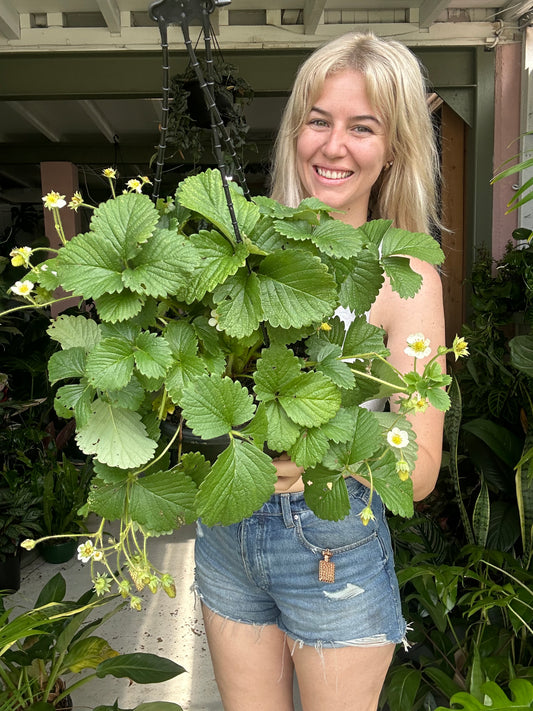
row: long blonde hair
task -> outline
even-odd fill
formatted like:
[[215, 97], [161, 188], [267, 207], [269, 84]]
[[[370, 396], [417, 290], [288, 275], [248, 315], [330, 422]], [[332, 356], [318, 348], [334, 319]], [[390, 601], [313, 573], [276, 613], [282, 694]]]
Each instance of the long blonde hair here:
[[429, 231], [433, 225], [438, 225], [436, 189], [438, 178], [438, 157], [431, 118], [426, 101], [426, 87], [420, 64], [415, 56], [402, 43], [380, 39], [372, 34], [359, 34], [349, 33], [333, 40], [315, 51], [300, 67], [290, 97], [283, 115], [275, 147], [272, 175], [272, 198], [294, 207], [307, 195], [298, 175], [296, 159], [297, 138], [311, 108], [321, 93], [325, 79], [330, 75], [346, 69], [358, 70], [364, 77], [369, 101], [384, 123], [392, 162], [390, 168], [383, 170], [372, 190], [370, 204], [373, 219], [380, 217], [393, 220], [395, 226], [412, 231]]

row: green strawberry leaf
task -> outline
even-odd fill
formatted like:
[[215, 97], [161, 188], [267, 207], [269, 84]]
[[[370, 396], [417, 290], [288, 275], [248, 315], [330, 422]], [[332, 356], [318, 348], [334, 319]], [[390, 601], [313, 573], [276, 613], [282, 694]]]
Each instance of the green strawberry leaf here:
[[307, 504], [319, 518], [336, 521], [346, 517], [350, 511], [350, 503], [347, 488], [342, 474], [330, 470], [319, 465], [313, 469], [307, 470], [304, 475], [304, 497]]
[[[210, 222], [231, 241], [235, 241], [235, 235], [222, 183], [220, 172], [216, 170], [208, 169], [204, 173], [188, 177], [181, 182], [176, 192], [176, 197], [181, 205], [201, 215]], [[238, 224], [243, 237], [249, 235], [258, 219], [260, 214], [257, 206], [232, 190], [232, 199]]]
[[87, 357], [86, 374], [89, 381], [95, 388], [112, 390], [119, 389], [126, 386], [133, 375], [134, 362], [133, 347], [121, 338], [111, 337], [102, 339]]
[[382, 258], [400, 255], [404, 255], [414, 257], [435, 265], [444, 262], [444, 253], [435, 239], [429, 235], [424, 233], [416, 233], [396, 228], [390, 227], [384, 236], [381, 245]]
[[259, 280], [254, 272], [250, 273], [245, 269], [241, 269], [234, 276], [230, 276], [223, 285], [217, 287], [214, 292], [213, 299], [217, 305], [216, 310], [219, 316], [218, 322], [221, 329], [229, 335], [235, 338], [242, 338], [251, 334], [257, 329], [262, 318], [262, 313]]
[[254, 446], [246, 442], [232, 440], [229, 447], [220, 454], [208, 475], [201, 484], [197, 497], [198, 515], [202, 516], [202, 522], [209, 526], [218, 525], [229, 525], [240, 521], [249, 516], [263, 504], [274, 491], [274, 486], [277, 479], [276, 470], [269, 457]]
[[199, 264], [197, 270], [193, 272], [188, 286], [187, 297], [188, 302], [201, 300], [207, 292], [212, 292], [216, 286], [223, 283], [227, 277], [236, 273], [238, 269], [244, 265], [249, 252], [244, 244], [235, 244], [216, 231], [201, 230], [198, 235], [193, 235], [191, 239], [199, 256]]
[[184, 389], [181, 404], [184, 418], [195, 434], [205, 439], [213, 438], [224, 434], [228, 434], [239, 425], [243, 424], [253, 417], [255, 410], [253, 399], [247, 390], [237, 381], [233, 381], [227, 377], [221, 378], [217, 376], [205, 375], [188, 384]]
[[159, 215], [148, 195], [133, 193], [128, 193], [109, 200], [95, 209], [91, 221], [90, 228], [92, 232], [102, 236], [114, 249], [118, 253], [122, 254], [126, 261], [130, 259], [136, 254], [139, 244], [144, 243], [149, 239], [159, 219]]
[[47, 330], [48, 335], [54, 340], [60, 343], [64, 350], [75, 347], [81, 347], [89, 352], [99, 341], [101, 336], [97, 323], [93, 320], [84, 316], [77, 316], [61, 315], [51, 323]]
[[377, 256], [368, 250], [361, 250], [356, 260], [344, 261], [337, 261], [336, 266], [337, 278], [340, 284], [339, 295], [340, 305], [358, 314], [366, 313], [372, 305], [380, 290], [384, 280], [383, 271]]
[[137, 338], [135, 342], [135, 349], [134, 354], [135, 364], [140, 373], [145, 376], [151, 378], [160, 378], [164, 376], [172, 362], [172, 353], [169, 345], [164, 338], [153, 333], [146, 332], [142, 332]]
[[181, 525], [193, 522], [196, 517], [195, 506], [196, 486], [192, 480], [184, 474], [180, 467], [176, 467], [168, 471], [161, 471], [137, 479], [131, 489], [130, 504], [130, 512], [133, 519], [152, 531], [163, 533], [175, 529]]
[[127, 469], [139, 466], [149, 461], [152, 457], [157, 446], [155, 441], [148, 437], [147, 431], [139, 413], [115, 407], [98, 399], [92, 403], [90, 416], [84, 426], [79, 429], [76, 438], [77, 444], [85, 454], [94, 455], [97, 460], [109, 465]]
[[422, 276], [413, 270], [410, 266], [409, 258], [404, 257], [383, 257], [382, 264], [386, 273], [390, 280], [392, 289], [398, 293], [401, 298], [412, 298], [419, 290], [422, 284]]
[[102, 321], [113, 323], [128, 320], [136, 316], [140, 313], [145, 302], [145, 297], [133, 292], [128, 289], [124, 289], [120, 294], [104, 294], [94, 301], [95, 302], [98, 314]]
[[261, 301], [265, 320], [275, 327], [279, 326], [283, 328], [298, 327], [325, 320], [331, 316], [336, 305], [336, 286], [333, 278], [319, 259], [299, 250], [275, 252], [263, 259], [258, 272], [260, 283]]
[[67, 350], [57, 351], [52, 354], [48, 362], [48, 375], [51, 385], [60, 380], [70, 378], [79, 378], [84, 377], [87, 358], [86, 352], [83, 347], [78, 346], [76, 347], [71, 347]]

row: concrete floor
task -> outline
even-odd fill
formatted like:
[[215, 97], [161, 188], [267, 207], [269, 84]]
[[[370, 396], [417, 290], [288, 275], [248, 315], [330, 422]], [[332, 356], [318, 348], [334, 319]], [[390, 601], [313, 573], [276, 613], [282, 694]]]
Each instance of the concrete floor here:
[[[222, 705], [215, 682], [199, 605], [190, 589], [193, 581], [194, 569], [193, 556], [194, 526], [185, 526], [170, 536], [163, 536], [151, 542], [151, 558], [158, 567], [173, 574], [176, 580], [177, 598], [171, 599], [161, 592], [153, 596], [149, 591], [143, 594], [143, 611], [122, 610], [95, 631], [96, 635], [104, 637], [115, 650], [124, 653], [143, 651], [170, 658], [185, 668], [186, 672], [167, 682], [150, 685], [129, 684], [128, 680], [111, 677], [92, 680], [72, 693], [76, 711], [92, 710], [99, 704], [112, 704], [117, 700], [120, 709], [131, 709], [141, 703], [151, 701], [170, 701], [180, 704], [184, 711], [222, 711]], [[67, 583], [67, 600], [75, 600], [91, 586], [89, 568], [75, 558], [64, 564], [49, 564], [32, 551], [24, 556], [20, 590], [6, 599], [6, 607], [20, 606], [26, 609], [33, 607], [42, 586], [57, 572], [61, 572]]]
[[[186, 672], [167, 682], [150, 685], [130, 684], [128, 680], [111, 677], [91, 680], [72, 694], [75, 711], [91, 711], [98, 705], [112, 705], [117, 701], [119, 709], [133, 709], [139, 704], [152, 701], [164, 701], [177, 703], [186, 711], [224, 711], [215, 681], [199, 604], [191, 590], [194, 576], [194, 526], [185, 526], [171, 535], [152, 539], [150, 546], [150, 558], [157, 567], [172, 574], [176, 580], [177, 595], [171, 600], [161, 591], [154, 595], [149, 592], [143, 593], [143, 609], [140, 613], [129, 609], [121, 610], [95, 631], [96, 635], [105, 638], [116, 651], [123, 653], [142, 651], [170, 658], [185, 668]], [[6, 607], [32, 608], [44, 584], [59, 571], [67, 582], [66, 600], [75, 600], [91, 587], [89, 568], [75, 557], [65, 564], [48, 564], [35, 552], [24, 553], [20, 590], [6, 599]], [[295, 711], [302, 711], [297, 686], [295, 682]], [[73, 674], [68, 682], [72, 683], [78, 676]]]

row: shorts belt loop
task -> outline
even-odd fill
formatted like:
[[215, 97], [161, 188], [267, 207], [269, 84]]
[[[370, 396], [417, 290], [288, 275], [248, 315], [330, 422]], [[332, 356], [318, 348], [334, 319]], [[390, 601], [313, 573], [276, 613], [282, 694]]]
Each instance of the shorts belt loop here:
[[281, 499], [281, 508], [283, 517], [283, 521], [286, 528], [290, 528], [294, 527], [291, 509], [290, 493], [285, 493], [280, 495]]

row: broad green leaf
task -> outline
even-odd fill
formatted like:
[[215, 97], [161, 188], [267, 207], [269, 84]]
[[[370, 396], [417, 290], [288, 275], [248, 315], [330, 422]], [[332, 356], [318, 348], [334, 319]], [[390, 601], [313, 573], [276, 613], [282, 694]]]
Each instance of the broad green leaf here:
[[60, 282], [64, 289], [87, 300], [100, 298], [103, 294], [120, 293], [124, 287], [122, 279], [123, 262], [121, 254], [102, 237], [93, 233], [76, 235], [61, 249], [56, 259], [56, 268]]
[[[208, 169], [201, 174], [189, 177], [181, 182], [176, 192], [176, 197], [180, 204], [201, 215], [211, 222], [219, 230], [231, 240], [235, 241], [235, 235], [222, 183], [220, 172], [216, 170]], [[260, 215], [257, 205], [248, 201], [243, 197], [233, 192], [232, 199], [238, 224], [243, 236], [249, 236]]]
[[[453, 705], [461, 709], [461, 711], [485, 711], [488, 707], [492, 711], [502, 711], [512, 709], [516, 711], [524, 711], [529, 708], [533, 708], [533, 684], [525, 679], [515, 679], [509, 680], [509, 686], [511, 690], [511, 697], [508, 696], [495, 681], [489, 681], [482, 685], [482, 690], [486, 697], [490, 698], [490, 705], [483, 704], [471, 694], [466, 692], [459, 692], [453, 695], [450, 700]], [[452, 711], [451, 707], [444, 707], [440, 706], [434, 711]]]
[[522, 447], [522, 440], [513, 432], [505, 427], [485, 418], [478, 418], [462, 425], [462, 429], [474, 435], [480, 439], [506, 464], [513, 469], [520, 458]]
[[325, 320], [331, 316], [336, 305], [336, 291], [334, 279], [319, 259], [299, 250], [274, 253], [264, 258], [257, 273], [260, 281], [261, 301], [265, 320], [275, 327], [279, 326], [283, 328], [298, 327]]
[[48, 375], [51, 385], [60, 380], [68, 378], [80, 378], [84, 376], [86, 364], [86, 350], [82, 347], [72, 347], [67, 350], [57, 351], [50, 356], [48, 363]]
[[285, 411], [279, 403], [275, 401], [260, 403], [259, 408], [266, 414], [267, 422], [266, 434], [269, 448], [278, 452], [283, 452], [288, 450], [293, 445], [300, 433], [300, 429], [288, 416]]
[[194, 355], [185, 354], [175, 359], [168, 372], [165, 379], [165, 387], [173, 403], [181, 405], [184, 389], [192, 382], [206, 373], [205, 364], [198, 356]]
[[191, 478], [198, 488], [210, 471], [211, 465], [200, 452], [191, 452], [182, 455], [180, 466], [181, 466], [185, 475], [190, 478]]
[[158, 472], [138, 479], [132, 487], [130, 502], [130, 512], [133, 519], [152, 531], [164, 532], [171, 531], [186, 523], [192, 523], [195, 519], [195, 507], [196, 485], [177, 468], [168, 471]]
[[198, 339], [192, 325], [185, 321], [178, 321], [172, 320], [163, 331], [164, 336], [171, 349], [173, 355], [178, 358], [187, 355], [196, 355], [198, 348]]
[[126, 476], [120, 478], [117, 476], [114, 481], [107, 483], [103, 482], [98, 479], [93, 479], [87, 502], [88, 511], [92, 512], [109, 521], [120, 520], [125, 513], [126, 497], [128, 489], [128, 481]]
[[383, 257], [382, 264], [386, 273], [390, 280], [392, 290], [397, 292], [402, 299], [411, 298], [419, 291], [422, 284], [422, 276], [413, 270], [410, 265], [409, 259], [405, 257]]
[[414, 512], [412, 478], [401, 481], [396, 471], [396, 459], [392, 453], [388, 450], [378, 463], [378, 466], [374, 465], [372, 467], [373, 484], [377, 492], [380, 496], [386, 508], [394, 514], [407, 518], [412, 517]]
[[99, 316], [103, 321], [112, 323], [124, 321], [128, 320], [138, 315], [141, 311], [146, 297], [140, 295], [126, 288], [119, 294], [104, 294], [94, 301]]
[[87, 359], [86, 374], [89, 381], [95, 388], [115, 390], [126, 386], [133, 376], [134, 360], [133, 347], [127, 342], [117, 337], [105, 338], [92, 350]]
[[102, 204], [94, 211], [90, 225], [91, 231], [105, 238], [110, 245], [127, 260], [131, 259], [136, 253], [139, 244], [144, 243], [149, 239], [159, 219], [159, 215], [152, 202], [148, 196], [136, 193], [122, 194]]
[[106, 391], [105, 396], [101, 394], [101, 398], [115, 407], [131, 410], [135, 410], [140, 407], [145, 397], [145, 390], [139, 381], [138, 377], [134, 374], [131, 380], [125, 387], [118, 390], [110, 390]]
[[433, 388], [428, 390], [427, 397], [429, 401], [432, 406], [439, 410], [444, 411], [448, 410], [450, 406], [450, 399], [447, 393], [443, 390], [439, 388]]
[[69, 417], [75, 414], [77, 427], [81, 429], [87, 421], [91, 412], [91, 404], [95, 394], [95, 389], [88, 384], [86, 380], [82, 380], [80, 383], [63, 385], [57, 390], [54, 402], [55, 407], [63, 409], [70, 413], [61, 415], [58, 410], [58, 415], [65, 417]]
[[305, 472], [303, 477], [305, 486], [304, 493], [305, 501], [319, 518], [336, 521], [346, 517], [350, 511], [350, 503], [345, 481], [342, 475], [338, 472], [334, 472], [322, 466], [318, 466]]
[[66, 593], [66, 583], [64, 578], [61, 573], [57, 573], [46, 582], [40, 592], [34, 605], [34, 608], [38, 608], [49, 603], [58, 602], [63, 601]]
[[273, 346], [263, 349], [261, 357], [257, 362], [254, 377], [255, 385], [254, 390], [259, 400], [267, 401], [276, 399], [281, 392], [300, 374], [301, 370], [299, 361], [292, 351], [282, 346]]
[[342, 348], [337, 345], [321, 339], [317, 337], [308, 340], [307, 347], [309, 357], [312, 361], [316, 361], [315, 369], [320, 372], [331, 380], [338, 386], [342, 388], [351, 389], [354, 384], [354, 376], [348, 365], [340, 360], [342, 353]]
[[63, 660], [63, 668], [68, 670], [73, 673], [78, 673], [85, 669], [95, 669], [101, 661], [118, 656], [119, 653], [113, 649], [105, 639], [99, 637], [92, 636], [80, 639], [72, 644]]
[[390, 227], [384, 236], [381, 245], [382, 257], [389, 257], [399, 255], [404, 255], [414, 257], [435, 265], [444, 261], [444, 254], [435, 239], [429, 235], [424, 233], [416, 233], [396, 228]]
[[374, 245], [375, 247], [379, 247], [384, 237], [392, 226], [392, 220], [377, 219], [368, 221], [359, 228], [364, 235], [367, 243]]
[[223, 285], [216, 288], [213, 295], [219, 317], [218, 322], [221, 329], [234, 338], [242, 338], [251, 334], [257, 329], [262, 318], [262, 312], [259, 281], [256, 274], [241, 268], [234, 276], [230, 276]]
[[96, 459], [106, 464], [126, 469], [139, 466], [150, 460], [156, 448], [156, 442], [148, 437], [146, 428], [137, 412], [116, 408], [98, 399], [92, 404], [91, 415], [87, 422], [78, 432], [76, 440], [81, 450], [86, 454], [95, 455]]
[[290, 457], [297, 465], [307, 468], [317, 465], [329, 448], [329, 442], [328, 438], [321, 428], [307, 428], [302, 431], [294, 444], [287, 450]]
[[382, 430], [377, 419], [373, 413], [361, 407], [353, 407], [343, 411], [348, 431], [347, 436], [343, 438], [340, 444], [333, 445], [323, 462], [328, 468], [340, 471], [350, 468], [355, 472], [354, 466], [360, 462], [371, 457], [383, 444]]
[[385, 334], [384, 330], [369, 323], [365, 316], [356, 316], [349, 326], [343, 346], [343, 357], [348, 359], [361, 358], [366, 358], [374, 354], [378, 354], [385, 358], [389, 353], [384, 344], [384, 338]]
[[187, 385], [183, 392], [181, 403], [185, 420], [194, 433], [206, 439], [229, 433], [239, 425], [245, 423], [253, 417], [255, 410], [253, 399], [249, 392], [237, 381], [233, 381], [227, 377], [221, 378], [217, 376], [204, 375]]
[[299, 362], [293, 353], [280, 345], [263, 350], [261, 359], [257, 363], [254, 389], [259, 400], [264, 402], [277, 401], [291, 420], [297, 424], [306, 427], [316, 427], [330, 420], [338, 411], [341, 401], [339, 389], [333, 382], [318, 372], [301, 372]]
[[388, 706], [396, 711], [411, 711], [415, 706], [415, 702], [417, 693], [422, 677], [420, 670], [411, 668], [406, 665], [402, 665], [394, 668], [388, 677], [386, 691]]
[[311, 371], [300, 374], [292, 380], [278, 397], [279, 402], [289, 417], [296, 423], [305, 427], [312, 427], [321, 425], [331, 419], [339, 410], [341, 403], [340, 391], [334, 383], [320, 373]]
[[509, 341], [509, 345], [511, 353], [511, 362], [514, 367], [523, 372], [530, 377], [533, 377], [533, 335], [523, 335], [521, 336], [516, 336]]
[[340, 305], [351, 310], [357, 314], [364, 314], [369, 310], [376, 298], [384, 281], [382, 268], [377, 257], [368, 250], [361, 250], [356, 260], [350, 260], [344, 263], [340, 261], [336, 264], [337, 279], [340, 285], [339, 293]]
[[47, 330], [48, 335], [54, 340], [59, 342], [63, 350], [76, 347], [81, 347], [88, 351], [100, 341], [100, 332], [97, 323], [93, 320], [84, 316], [77, 316], [61, 315], [51, 323]]
[[191, 237], [199, 256], [198, 268], [192, 273], [188, 287], [187, 301], [197, 301], [203, 298], [206, 292], [212, 292], [217, 285], [224, 283], [228, 276], [235, 274], [240, 267], [244, 266], [248, 251], [244, 244], [235, 244], [216, 231], [201, 230], [198, 234]]
[[211, 526], [219, 524], [226, 525], [236, 523], [249, 516], [263, 504], [274, 491], [274, 486], [277, 479], [276, 470], [269, 456], [250, 444], [245, 442], [232, 440], [230, 446], [220, 455], [200, 487], [197, 498], [198, 513], [206, 525]]
[[257, 250], [267, 253], [271, 253], [283, 249], [285, 249], [289, 240], [282, 236], [275, 228], [273, 222], [270, 218], [262, 217], [258, 222], [250, 235], [250, 240]]
[[142, 248], [121, 275], [125, 287], [140, 294], [156, 297], [171, 295], [177, 295], [179, 299], [185, 296], [189, 283], [191, 272], [198, 259], [196, 252], [184, 237], [169, 230], [157, 230], [147, 243], [142, 245]]
[[362, 248], [362, 235], [360, 231], [347, 224], [335, 219], [326, 219], [322, 218], [319, 226], [314, 229], [311, 238], [312, 242], [324, 253], [334, 257], [344, 258], [348, 258], [356, 256]]
[[103, 662], [96, 669], [97, 678], [103, 678], [108, 675], [120, 678], [127, 678], [136, 683], [144, 684], [165, 682], [184, 672], [184, 668], [169, 659], [148, 653], [133, 653], [129, 654], [123, 654]]
[[143, 332], [136, 339], [134, 352], [135, 364], [139, 371], [145, 376], [152, 378], [159, 378], [164, 376], [172, 361], [172, 357], [171, 350], [167, 342], [164, 338], [153, 333]]
[[141, 332], [141, 329], [139, 325], [133, 322], [115, 323], [109, 323], [107, 322], [100, 325], [101, 334], [102, 338], [109, 338], [109, 337], [121, 339], [127, 341], [133, 346], [136, 339]]

